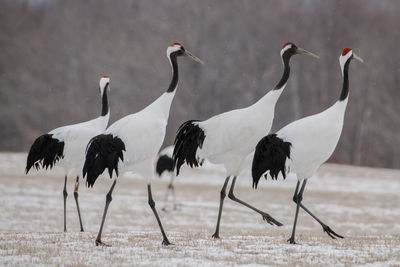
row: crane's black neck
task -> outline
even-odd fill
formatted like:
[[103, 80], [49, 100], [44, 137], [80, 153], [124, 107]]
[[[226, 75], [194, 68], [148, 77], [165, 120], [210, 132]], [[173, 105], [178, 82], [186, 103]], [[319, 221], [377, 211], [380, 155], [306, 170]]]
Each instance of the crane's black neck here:
[[290, 69], [289, 62], [292, 55], [291, 53], [285, 52], [282, 56], [282, 58], [284, 66], [284, 71], [280, 81], [279, 82], [275, 87], [274, 90], [278, 90], [282, 88], [287, 82], [289, 78], [290, 74]]
[[343, 84], [341, 93], [339, 101], [343, 101], [348, 97], [349, 93], [349, 82], [348, 73], [350, 61], [349, 59], [345, 64], [343, 70]]
[[167, 91], [168, 92], [172, 92], [176, 89], [179, 78], [178, 64], [177, 61], [177, 52], [175, 52], [170, 54], [170, 61], [172, 66], [173, 72], [173, 76], [171, 82]]
[[107, 83], [103, 91], [102, 100], [102, 107], [101, 116], [106, 116], [108, 114], [109, 110], [108, 97], [107, 93], [108, 91], [109, 83]]

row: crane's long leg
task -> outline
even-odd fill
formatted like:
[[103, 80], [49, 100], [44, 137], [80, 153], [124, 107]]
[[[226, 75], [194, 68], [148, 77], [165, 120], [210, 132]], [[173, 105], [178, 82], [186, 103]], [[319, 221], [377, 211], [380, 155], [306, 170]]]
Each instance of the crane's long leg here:
[[172, 183], [170, 184], [172, 196], [173, 206], [173, 210], [177, 210], [178, 205], [177, 205], [176, 201], [175, 188], [173, 184]]
[[156, 218], [160, 228], [161, 232], [163, 236], [163, 239], [162, 244], [167, 246], [171, 244], [168, 239], [166, 235], [161, 222], [158, 215], [156, 210], [155, 207], [155, 203], [152, 197], [151, 186], [152, 185], [148, 184], [148, 202]]
[[177, 205], [176, 201], [175, 188], [173, 183], [174, 183], [175, 174], [173, 172], [172, 175], [170, 183], [171, 190], [173, 203], [173, 210], [177, 210], [178, 205]]
[[101, 241], [101, 236], [105, 220], [107, 212], [109, 205], [112, 200], [112, 193], [116, 184], [116, 180], [115, 179], [109, 191], [106, 196], [106, 201], [103, 215], [101, 224], [98, 235], [95, 242], [96, 246], [101, 245], [105, 246], [109, 246]]
[[163, 212], [164, 211], [168, 210], [166, 209], [167, 207], [169, 197], [169, 193], [173, 188], [173, 187], [172, 183], [169, 183], [167, 187], [166, 193], [164, 199], [164, 204], [162, 208]]
[[[323, 228], [324, 232], [325, 232], [333, 239], [340, 238], [344, 238], [344, 237], [338, 234], [332, 230], [329, 226], [324, 223], [311, 212], [301, 203], [301, 200], [299, 206], [305, 211], [320, 224]], [[293, 201], [296, 203], [297, 203], [296, 200], [298, 199], [294, 198], [293, 197]]]
[[226, 188], [230, 178], [230, 176], [229, 176], [227, 177], [226, 178], [224, 184], [220, 192], [220, 203], [218, 216], [216, 228], [215, 233], [211, 236], [214, 238], [219, 239], [219, 231], [220, 223], [222, 212], [224, 199], [226, 196]]
[[236, 175], [233, 179], [228, 196], [228, 197], [234, 201], [239, 203], [253, 210], [262, 215], [263, 219], [264, 220], [268, 222], [269, 224], [273, 225], [282, 226], [283, 224], [276, 220], [267, 213], [264, 212], [258, 209], [239, 199], [234, 195], [234, 189], [237, 176], [236, 178]]
[[336, 233], [327, 225], [320, 220], [312, 213], [301, 203], [300, 202], [300, 207], [305, 211], [319, 223], [323, 228], [324, 232], [325, 232], [333, 239], [340, 238], [344, 238], [344, 237]]
[[67, 175], [65, 175], [65, 179], [63, 192], [64, 208], [64, 232], [67, 232], [66, 221], [66, 201], [68, 194], [66, 189], [67, 181]]
[[79, 204], [78, 199], [79, 193], [78, 195], [79, 185], [79, 175], [78, 177], [77, 175], [76, 180], [74, 191], [74, 196], [77, 208], [77, 209], [79, 220], [81, 231], [82, 232], [84, 232], [84, 230], [81, 216]]
[[300, 182], [298, 180], [293, 198], [296, 204], [297, 202], [296, 209], [296, 210], [294, 222], [291, 236], [287, 241], [291, 243], [289, 244], [296, 244], [295, 239], [295, 233], [297, 222], [298, 215], [299, 209], [302, 199], [303, 192], [307, 181], [307, 179], [306, 178], [303, 182], [302, 186], [299, 193], [298, 193]]

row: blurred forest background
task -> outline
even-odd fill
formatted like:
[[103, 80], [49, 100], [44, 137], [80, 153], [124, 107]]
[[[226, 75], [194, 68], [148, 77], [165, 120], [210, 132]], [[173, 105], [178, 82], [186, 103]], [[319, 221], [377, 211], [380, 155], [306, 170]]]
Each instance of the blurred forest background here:
[[91, 119], [99, 115], [101, 109], [98, 82], [101, 75], [109, 75], [111, 79], [110, 103], [111, 107], [111, 123], [125, 115], [135, 112], [146, 106], [167, 89], [171, 78], [171, 70], [166, 55], [166, 48], [171, 42], [180, 41], [185, 48], [206, 62], [204, 66], [180, 57], [180, 84], [171, 110], [165, 145], [172, 144], [177, 127], [187, 119], [204, 119], [221, 112], [250, 105], [275, 86], [283, 70], [279, 52], [284, 42], [290, 41], [320, 56], [319, 60], [302, 56], [295, 56], [291, 62], [292, 70], [289, 82], [277, 105], [273, 131], [277, 130], [291, 121], [322, 111], [338, 99], [341, 88], [341, 74], [338, 59], [343, 47], [350, 47], [365, 60], [364, 64], [353, 62], [350, 68], [350, 99], [346, 114], [343, 134], [330, 162], [393, 168], [400, 168], [400, 87], [400, 18], [400, 1], [353, 0], [311, 1], [235, 0], [213, 1], [167, 0], [163, 1], [133, 0], [0, 0], [0, 151], [27, 151], [36, 137], [54, 128]]

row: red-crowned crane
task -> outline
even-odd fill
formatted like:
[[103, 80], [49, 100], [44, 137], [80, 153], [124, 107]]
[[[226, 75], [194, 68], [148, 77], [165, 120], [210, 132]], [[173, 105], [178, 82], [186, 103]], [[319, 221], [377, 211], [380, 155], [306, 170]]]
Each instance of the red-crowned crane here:
[[41, 168], [46, 169], [51, 168], [56, 164], [64, 168], [65, 176], [63, 193], [64, 203], [64, 232], [67, 232], [66, 221], [66, 201], [68, 194], [66, 189], [68, 176], [76, 176], [74, 195], [77, 208], [80, 226], [82, 232], [84, 231], [80, 211], [78, 199], [79, 182], [79, 178], [83, 165], [86, 146], [90, 139], [102, 132], [106, 129], [110, 115], [108, 100], [108, 94], [110, 79], [108, 76], [103, 76], [99, 83], [102, 100], [102, 106], [101, 115], [95, 119], [89, 121], [57, 128], [46, 134], [42, 135], [35, 140], [31, 147], [27, 158], [26, 175], [32, 167], [37, 169]]
[[164, 211], [166, 211], [167, 204], [169, 197], [170, 191], [172, 195], [173, 205], [173, 209], [176, 210], [177, 208], [176, 200], [175, 195], [174, 180], [175, 176], [174, 169], [174, 162], [172, 156], [174, 147], [172, 146], [168, 146], [160, 151], [158, 155], [158, 158], [156, 164], [156, 172], [159, 177], [162, 178], [162, 176], [168, 175], [170, 179], [168, 184], [166, 193], [164, 199], [164, 205], [162, 209]]
[[288, 81], [290, 73], [289, 61], [293, 55], [302, 54], [318, 58], [316, 55], [298, 47], [294, 44], [289, 42], [284, 44], [280, 54], [283, 62], [284, 68], [283, 74], [280, 80], [273, 90], [270, 91], [254, 104], [246, 108], [238, 109], [223, 113], [210, 118], [204, 121], [191, 120], [184, 123], [180, 126], [175, 139], [175, 146], [173, 155], [176, 166], [177, 174], [179, 174], [179, 169], [185, 162], [192, 167], [199, 167], [199, 159], [206, 159], [215, 164], [223, 164], [226, 170], [226, 178], [220, 193], [220, 202], [217, 223], [215, 232], [212, 237], [219, 238], [219, 228], [226, 188], [228, 184], [230, 177], [233, 176], [233, 180], [228, 194], [229, 198], [261, 214], [263, 219], [269, 223], [280, 226], [283, 225], [268, 214], [252, 206], [237, 198], [233, 192], [237, 177], [242, 169], [247, 156], [253, 149], [262, 136], [270, 130], [274, 117], [275, 105]]
[[[171, 103], [175, 95], [179, 76], [177, 58], [180, 56], [188, 56], [198, 62], [203, 63], [201, 60], [191, 54], [179, 43], [173, 43], [167, 49], [167, 56], [172, 67], [172, 79], [167, 91], [152, 103], [139, 112], [129, 115], [115, 122], [102, 134], [95, 137], [89, 142], [86, 154], [86, 158], [83, 170], [83, 177], [87, 176], [86, 186], [92, 187], [98, 177], [107, 168], [111, 179], [114, 172], [118, 176], [120, 172], [131, 171], [146, 179], [147, 183], [148, 197], [148, 202], [155, 216], [160, 228], [163, 238], [162, 244], [166, 246], [170, 244], [157, 213], [151, 190], [151, 180], [154, 174], [154, 168], [155, 160], [162, 144], [165, 136]], [[106, 245], [101, 241], [101, 236], [107, 212], [109, 205], [112, 200], [112, 193], [116, 183], [116, 178], [106, 196], [106, 202], [99, 232], [95, 242], [96, 245]]]
[[272, 179], [276, 179], [280, 171], [285, 179], [287, 172], [292, 172], [296, 174], [298, 179], [293, 199], [296, 204], [296, 212], [291, 236], [288, 240], [291, 244], [295, 244], [295, 233], [299, 209], [300, 207], [310, 215], [322, 226], [324, 231], [333, 239], [343, 237], [334, 232], [331, 228], [320, 220], [302, 204], [303, 194], [308, 179], [312, 177], [320, 166], [331, 156], [334, 151], [340, 137], [342, 131], [345, 112], [348, 101], [349, 91], [349, 80], [348, 76], [349, 64], [353, 58], [361, 62], [364, 61], [349, 48], [344, 48], [339, 60], [343, 78], [343, 82], [342, 89], [339, 100], [332, 106], [320, 113], [300, 119], [289, 124], [274, 134], [270, 134], [261, 139], [258, 143], [254, 154], [252, 166], [253, 185], [256, 189], [260, 178], [264, 173], [267, 178], [268, 172]]

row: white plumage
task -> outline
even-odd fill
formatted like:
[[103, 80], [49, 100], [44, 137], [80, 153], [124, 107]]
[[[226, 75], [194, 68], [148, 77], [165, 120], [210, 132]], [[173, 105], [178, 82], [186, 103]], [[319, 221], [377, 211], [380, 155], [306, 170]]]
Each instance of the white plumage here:
[[123, 118], [111, 125], [105, 132], [105, 134], [112, 134], [119, 137], [125, 144], [127, 153], [124, 154], [124, 161], [119, 161], [118, 166], [121, 172], [132, 171], [140, 175], [150, 183], [150, 179], [152, 178], [154, 163], [158, 152], [164, 140], [170, 107], [176, 91], [169, 93], [164, 93], [150, 105], [139, 112]]
[[204, 158], [215, 164], [224, 164], [227, 176], [237, 176], [241, 172], [246, 155], [253, 150], [255, 145], [260, 138], [266, 134], [271, 128], [274, 116], [275, 105], [286, 84], [279, 90], [272, 90], [254, 104], [246, 108], [234, 110], [217, 115], [207, 120], [195, 123], [203, 130], [206, 137], [202, 147], [198, 149], [197, 156], [202, 159]]
[[110, 112], [105, 116], [101, 116], [95, 119], [77, 124], [65, 126], [55, 129], [49, 132], [49, 134], [53, 134], [53, 138], [65, 143], [64, 148], [64, 158], [60, 160], [59, 165], [65, 169], [65, 173], [71, 176], [80, 176], [83, 166], [86, 147], [91, 138], [101, 133], [106, 129], [108, 123]]
[[[292, 172], [297, 175], [298, 181], [294, 195], [293, 200], [297, 205], [296, 214], [291, 238], [287, 241], [291, 243], [295, 243], [295, 231], [299, 207], [301, 207], [315, 219], [320, 223], [326, 233], [333, 238], [344, 238], [337, 234], [328, 226], [321, 221], [306, 208], [301, 202], [304, 189], [308, 179], [312, 177], [320, 166], [331, 156], [339, 140], [342, 131], [345, 112], [348, 101], [349, 90], [348, 73], [349, 63], [353, 58], [363, 62], [351, 49], [345, 47], [339, 59], [343, 77], [343, 85], [341, 94], [339, 100], [333, 105], [321, 113], [303, 118], [293, 122], [284, 127], [275, 134], [271, 134], [265, 137], [257, 144], [252, 166], [253, 184], [256, 187], [260, 178], [263, 174], [270, 175], [272, 179], [276, 179], [280, 171], [285, 178], [287, 172]], [[301, 181], [304, 182], [300, 188]]]
[[292, 144], [291, 159], [287, 161], [287, 169], [296, 174], [299, 179], [310, 178], [316, 171], [332, 154], [338, 142], [342, 131], [345, 111], [348, 100], [337, 102], [332, 106], [323, 112], [303, 118], [289, 124], [277, 132], [277, 137]]
[[[163, 245], [169, 245], [170, 243], [164, 231], [156, 210], [154, 201], [151, 192], [151, 180], [154, 174], [154, 165], [157, 154], [164, 140], [169, 114], [170, 107], [176, 91], [179, 76], [178, 73], [177, 56], [188, 56], [201, 63], [203, 62], [185, 50], [181, 44], [174, 43], [167, 48], [167, 56], [170, 61], [173, 72], [173, 76], [168, 90], [151, 104], [142, 110], [134, 114], [129, 115], [115, 122], [102, 134], [93, 138], [88, 145], [88, 149], [86, 155], [86, 160], [83, 169], [84, 177], [87, 173], [87, 182], [88, 186], [93, 186], [98, 176], [107, 168], [111, 178], [114, 169], [117, 175], [121, 172], [132, 171], [147, 180], [147, 184], [149, 200], [149, 204], [158, 222], [163, 238]], [[109, 203], [111, 202], [111, 197], [116, 181], [115, 179], [106, 197], [106, 205], [99, 233], [96, 239], [96, 245], [105, 245], [101, 240], [101, 234]]]
[[83, 165], [86, 146], [90, 139], [105, 130], [107, 126], [110, 114], [109, 110], [107, 92], [109, 89], [110, 80], [108, 76], [103, 76], [100, 80], [99, 85], [102, 98], [102, 109], [101, 116], [89, 121], [57, 128], [37, 138], [33, 144], [28, 155], [27, 162], [26, 173], [28, 173], [31, 167], [40, 168], [51, 168], [56, 164], [64, 169], [65, 174], [64, 189], [64, 231], [66, 231], [66, 200], [67, 196], [66, 185], [68, 176], [72, 176], [76, 177], [76, 181], [74, 195], [76, 201], [81, 229], [83, 232], [83, 228], [78, 201], [79, 178]]
[[292, 43], [285, 43], [281, 51], [281, 56], [284, 67], [284, 71], [281, 79], [274, 89], [270, 91], [258, 101], [254, 104], [246, 108], [234, 110], [220, 114], [204, 121], [189, 121], [183, 124], [179, 130], [175, 140], [174, 161], [175, 159], [178, 175], [180, 167], [185, 162], [192, 167], [199, 165], [198, 158], [208, 160], [212, 163], [219, 164], [223, 164], [226, 170], [226, 179], [221, 191], [220, 206], [216, 230], [213, 236], [215, 238], [219, 238], [219, 227], [226, 187], [231, 176], [234, 176], [229, 194], [229, 198], [252, 209], [262, 215], [263, 219], [271, 224], [282, 225], [268, 214], [257, 209], [242, 201], [234, 196], [233, 191], [237, 177], [242, 169], [247, 156], [254, 148], [256, 144], [262, 136], [269, 132], [274, 118], [275, 105], [279, 98], [288, 81], [290, 70], [289, 62], [291, 57], [296, 54], [303, 54], [315, 57], [317, 56], [296, 46]]

